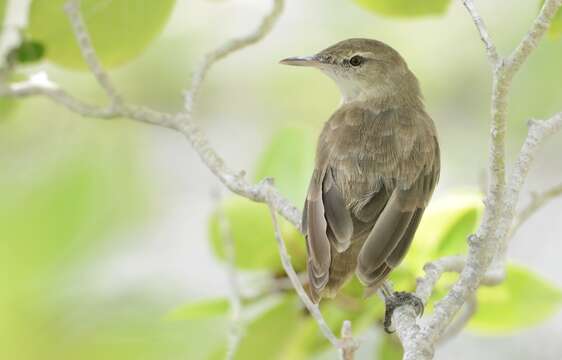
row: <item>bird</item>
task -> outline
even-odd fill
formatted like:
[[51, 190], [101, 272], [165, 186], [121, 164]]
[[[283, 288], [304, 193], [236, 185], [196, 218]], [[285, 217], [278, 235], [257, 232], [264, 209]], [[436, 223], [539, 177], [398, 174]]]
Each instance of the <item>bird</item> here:
[[314, 166], [307, 193], [303, 211], [302, 230], [306, 237], [308, 282], [307, 291], [310, 298], [316, 305], [323, 298], [333, 298], [341, 287], [355, 274], [369, 295], [381, 289], [386, 302], [385, 330], [389, 331], [393, 309], [405, 303], [413, 304], [418, 312], [423, 312], [423, 304], [415, 295], [402, 292], [391, 292], [385, 282], [391, 271], [400, 264], [409, 249], [421, 219], [439, 179], [440, 171], [440, 149], [435, 124], [425, 109], [418, 80], [400, 54], [390, 46], [378, 40], [359, 38], [353, 38], [341, 41], [311, 56], [291, 57], [281, 60], [281, 64], [316, 68], [334, 80], [341, 94], [341, 103], [325, 124], [318, 138]]

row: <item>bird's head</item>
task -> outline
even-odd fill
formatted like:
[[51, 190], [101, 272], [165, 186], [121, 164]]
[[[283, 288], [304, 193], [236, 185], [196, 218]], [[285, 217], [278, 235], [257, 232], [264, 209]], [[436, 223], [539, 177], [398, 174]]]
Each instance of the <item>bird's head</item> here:
[[340, 89], [344, 102], [374, 98], [389, 97], [407, 90], [419, 92], [416, 78], [410, 71], [406, 63], [397, 51], [384, 43], [376, 40], [355, 38], [342, 41], [312, 56], [292, 57], [281, 60], [281, 64], [313, 67], [318, 68], [334, 80]]

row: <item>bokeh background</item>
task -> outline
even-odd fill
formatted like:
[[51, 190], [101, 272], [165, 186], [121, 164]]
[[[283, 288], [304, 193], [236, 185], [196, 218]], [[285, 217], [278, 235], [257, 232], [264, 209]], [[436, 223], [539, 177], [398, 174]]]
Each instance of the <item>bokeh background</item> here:
[[[44, 99], [0, 99], [0, 359], [221, 359], [225, 349], [229, 327], [227, 277], [217, 227], [217, 207], [222, 207], [237, 239], [241, 284], [248, 299], [244, 301], [245, 333], [236, 359], [332, 359], [336, 355], [316, 333], [316, 328], [290, 293], [270, 289], [282, 276], [264, 210], [228, 194], [203, 165], [180, 133], [119, 119], [108, 121], [85, 119]], [[491, 79], [485, 53], [471, 20], [458, 1], [453, 1], [439, 14], [417, 17], [396, 17], [370, 11], [350, 0], [288, 1], [279, 23], [263, 42], [233, 55], [213, 68], [200, 96], [195, 119], [232, 168], [247, 170], [249, 179], [269, 175], [280, 178], [281, 190], [300, 206], [309, 175], [316, 134], [339, 103], [339, 93], [330, 80], [312, 69], [282, 67], [277, 61], [287, 56], [311, 54], [347, 37], [368, 37], [388, 42], [402, 54], [420, 80], [428, 111], [436, 122], [442, 146], [442, 176], [436, 192], [433, 222], [425, 227], [426, 236], [443, 233], [451, 221], [457, 225], [447, 236], [463, 239], [472, 229], [481, 211], [478, 193], [485, 183]], [[104, 58], [114, 82], [127, 100], [167, 111], [182, 110], [182, 93], [200, 56], [224, 41], [253, 29], [271, 5], [267, 0], [178, 0], [167, 9], [154, 9], [140, 1], [117, 15], [161, 20], [140, 27], [154, 27], [147, 45], [135, 43], [136, 28], [114, 30], [105, 11], [123, 0], [86, 1], [83, 10], [113, 57]], [[562, 358], [561, 264], [562, 200], [550, 202], [526, 223], [514, 238], [508, 254], [516, 265], [511, 273], [522, 288], [503, 287], [499, 293], [483, 294], [483, 313], [466, 330], [440, 347], [435, 359], [558, 359]], [[562, 38], [547, 35], [515, 80], [510, 98], [508, 152], [512, 161], [526, 135], [526, 119], [545, 118], [562, 109]], [[18, 67], [16, 78], [46, 70], [50, 78], [81, 98], [103, 105], [105, 98], [93, 78], [65, 47], [73, 41], [66, 28], [56, 25], [65, 21], [61, 2], [36, 1], [35, 23], [28, 35], [35, 40], [61, 38], [58, 46], [45, 42], [46, 60]], [[344, 316], [357, 319], [357, 333], [363, 343], [357, 359], [396, 358], [397, 349], [391, 337], [383, 335], [377, 322], [382, 304], [373, 298], [365, 308], [360, 296], [325, 306], [335, 327]], [[525, 32], [540, 7], [536, 1], [493, 0], [477, 3], [502, 54], [511, 50]], [[557, 135], [542, 148], [525, 188], [522, 205], [530, 200], [528, 193], [561, 183], [562, 136]], [[397, 283], [412, 287], [413, 276], [420, 274], [422, 264], [433, 259], [420, 242]], [[286, 225], [295, 267], [303, 269], [304, 242]], [[460, 214], [453, 221], [444, 214]]]

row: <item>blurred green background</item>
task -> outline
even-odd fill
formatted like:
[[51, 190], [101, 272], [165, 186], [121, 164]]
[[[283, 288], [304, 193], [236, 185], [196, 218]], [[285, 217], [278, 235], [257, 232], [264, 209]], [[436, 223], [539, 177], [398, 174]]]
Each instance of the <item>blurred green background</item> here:
[[[230, 326], [223, 236], [218, 225], [218, 206], [230, 222], [244, 298], [243, 336], [234, 359], [332, 359], [336, 356], [291, 291], [283, 290], [283, 276], [266, 207], [227, 194], [178, 133], [125, 120], [95, 120], [82, 118], [43, 98], [0, 100], [0, 359], [170, 359], [211, 360], [224, 358]], [[278, 60], [292, 55], [308, 55], [348, 37], [371, 37], [390, 43], [403, 55], [420, 81], [428, 110], [437, 124], [442, 146], [442, 175], [438, 189], [406, 261], [392, 276], [396, 287], [411, 291], [424, 263], [440, 256], [464, 252], [466, 236], [475, 228], [482, 211], [481, 193], [487, 164], [490, 74], [484, 51], [472, 22], [458, 1], [320, 0], [288, 1], [279, 23], [264, 41], [223, 61], [211, 71], [196, 109], [196, 121], [207, 131], [213, 144], [234, 169], [246, 169], [253, 180], [273, 175], [282, 192], [300, 207], [311, 170], [315, 139], [323, 123], [340, 103], [336, 87], [319, 72], [280, 66]], [[203, 54], [228, 39], [252, 30], [271, 4], [262, 0], [83, 0], [82, 11], [103, 62], [126, 100], [167, 111], [182, 110], [182, 92], [189, 83], [192, 68]], [[562, 358], [562, 295], [561, 234], [562, 202], [553, 201], [525, 225], [514, 239], [506, 283], [478, 291], [479, 309], [466, 331], [437, 350], [436, 359]], [[29, 27], [25, 33], [28, 52], [20, 52], [14, 80], [45, 70], [51, 79], [82, 99], [104, 105], [105, 98], [81, 59], [62, 8], [63, 0], [33, 0]], [[526, 119], [547, 117], [562, 109], [562, 18], [560, 13], [555, 26], [516, 78], [510, 98], [509, 159], [513, 160], [526, 133]], [[379, 330], [383, 306], [377, 298], [363, 300], [359, 284], [351, 282], [341, 297], [323, 304], [323, 312], [336, 332], [343, 319], [351, 319], [362, 346], [357, 359], [400, 359], [399, 344]], [[540, 8], [538, 1], [480, 1], [476, 2], [503, 54], [515, 46]], [[561, 135], [544, 145], [525, 189], [526, 194], [561, 182]], [[304, 270], [304, 240], [288, 223], [281, 224], [296, 270]], [[444, 277], [433, 300], [438, 299], [456, 277]], [[220, 188], [224, 194], [220, 204], [213, 195]], [[7, 1], [0, 0], [0, 16]]]

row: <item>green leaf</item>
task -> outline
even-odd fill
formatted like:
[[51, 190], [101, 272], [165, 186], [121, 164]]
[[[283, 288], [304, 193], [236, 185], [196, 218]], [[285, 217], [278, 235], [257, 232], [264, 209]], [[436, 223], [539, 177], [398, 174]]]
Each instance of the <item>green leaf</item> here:
[[480, 288], [477, 295], [478, 303], [478, 311], [471, 320], [469, 324], [470, 329], [479, 332], [489, 334], [503, 334], [535, 325], [553, 316], [562, 307], [562, 290], [535, 273], [521, 266], [510, 264], [507, 270], [507, 277], [505, 282], [497, 286]]
[[218, 298], [214, 299], [210, 299], [188, 303], [173, 310], [165, 316], [165, 320], [171, 320], [175, 321], [180, 320], [192, 320], [226, 315], [230, 307], [228, 299], [222, 298]]
[[3, 32], [3, 24], [5, 15], [6, 5], [6, 0], [0, 0], [0, 33]]
[[257, 182], [266, 177], [273, 177], [277, 186], [283, 194], [289, 198], [293, 203], [300, 204], [304, 203], [305, 194], [313, 167], [314, 157], [314, 147], [315, 141], [310, 131], [300, 128], [287, 128], [278, 132], [273, 138], [270, 144], [261, 157], [258, 163], [255, 178]]
[[16, 106], [17, 102], [10, 98], [0, 98], [0, 124], [3, 122], [8, 120], [8, 115], [15, 106]]
[[288, 295], [278, 304], [265, 312], [253, 321], [246, 327], [244, 335], [241, 340], [234, 358], [236, 360], [256, 360], [269, 359], [273, 360], [288, 359], [284, 354], [287, 344], [294, 335], [304, 318], [298, 301], [296, 297], [292, 295]]
[[454, 192], [438, 199], [434, 199], [426, 210], [414, 239], [411, 250], [409, 251], [404, 263], [413, 270], [417, 270], [423, 264], [429, 260], [440, 256], [456, 254], [465, 252], [467, 247], [466, 240], [467, 236], [474, 231], [484, 208], [481, 194], [473, 191]]
[[[272, 221], [267, 206], [238, 197], [234, 197], [226, 200], [220, 205], [229, 223], [236, 254], [236, 266], [241, 269], [254, 270], [269, 270], [273, 272], [278, 272], [282, 271], [277, 244], [274, 237]], [[300, 232], [284, 219], [279, 218], [281, 230], [295, 267], [297, 271], [303, 270], [305, 262], [305, 242]], [[218, 213], [216, 211], [211, 217], [209, 225], [209, 231], [212, 248], [219, 258], [224, 259], [223, 235], [219, 225]]]
[[[174, 6], [176, 0], [113, 0], [109, 1], [89, 0], [82, 0], [80, 9], [97, 54], [105, 67], [109, 68], [124, 64], [142, 53], [163, 29]], [[32, 38], [44, 44], [47, 49], [47, 58], [53, 62], [68, 68], [79, 69], [86, 68], [78, 47], [68, 19], [63, 9], [66, 0], [34, 0], [31, 5], [30, 24], [28, 30]]]
[[382, 15], [401, 17], [408, 17], [434, 15], [441, 15], [445, 13], [450, 2], [450, 0], [354, 0], [357, 4], [366, 9]]
[[475, 204], [469, 205], [462, 209], [459, 209], [457, 216], [449, 225], [442, 237], [437, 250], [437, 257], [466, 253], [468, 249], [467, 241], [467, 237], [476, 230], [482, 211], [482, 207], [477, 203]]
[[382, 336], [379, 345], [377, 353], [378, 353], [377, 359], [382, 360], [398, 360], [402, 359], [403, 355], [403, 351], [401, 346], [398, 340], [395, 336]]
[[45, 53], [45, 49], [43, 45], [39, 42], [31, 40], [25, 40], [15, 51], [14, 55], [15, 59], [18, 63], [31, 63], [36, 62], [42, 59]]
[[560, 8], [555, 15], [551, 23], [549, 30], [549, 34], [553, 37], [555, 38], [559, 38], [562, 34], [562, 8]]

